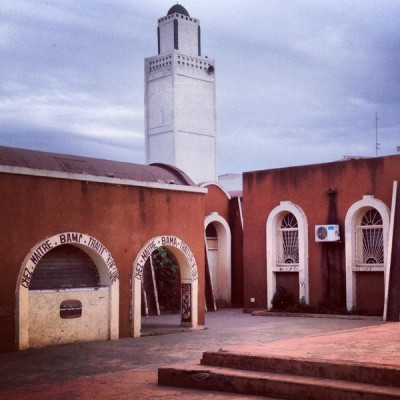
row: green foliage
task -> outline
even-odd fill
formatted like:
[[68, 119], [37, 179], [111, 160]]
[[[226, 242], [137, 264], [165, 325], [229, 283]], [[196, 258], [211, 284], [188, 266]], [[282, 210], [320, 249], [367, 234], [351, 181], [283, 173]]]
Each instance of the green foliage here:
[[273, 297], [271, 302], [272, 304], [273, 310], [286, 311], [290, 308], [294, 306], [295, 303], [295, 299], [293, 295], [283, 287], [279, 287]]
[[164, 247], [160, 247], [152, 253], [152, 258], [155, 274], [158, 292], [158, 296], [160, 305], [165, 307], [166, 310], [172, 311], [176, 311], [180, 309], [180, 282], [179, 267], [176, 259]]
[[317, 307], [306, 304], [304, 300], [297, 300], [287, 289], [283, 287], [279, 287], [273, 297], [272, 302], [272, 311], [276, 311], [292, 313], [324, 314], [349, 315], [356, 315], [371, 316], [382, 315], [381, 311], [376, 313], [359, 310], [354, 309], [349, 311], [345, 308], [330, 308], [325, 306], [321, 304]]

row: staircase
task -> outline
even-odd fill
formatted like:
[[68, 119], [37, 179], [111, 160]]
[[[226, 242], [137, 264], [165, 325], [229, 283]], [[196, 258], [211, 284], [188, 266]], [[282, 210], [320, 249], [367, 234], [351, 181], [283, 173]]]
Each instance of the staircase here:
[[204, 352], [200, 365], [158, 368], [158, 384], [210, 391], [217, 391], [241, 394], [263, 396], [282, 399], [306, 400], [381, 400], [400, 399], [400, 367], [392, 365], [352, 362], [272, 355], [272, 356], [238, 353], [221, 350], [217, 352]]

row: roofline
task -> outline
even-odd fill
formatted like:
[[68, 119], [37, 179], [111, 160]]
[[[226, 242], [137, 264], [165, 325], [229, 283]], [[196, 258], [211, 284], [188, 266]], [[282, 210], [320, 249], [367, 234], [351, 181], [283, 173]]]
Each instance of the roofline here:
[[152, 163], [148, 165], [150, 166], [154, 166], [162, 168], [175, 175], [179, 175], [180, 178], [187, 184], [192, 186], [196, 186], [196, 185], [192, 179], [182, 170], [172, 165], [164, 163]]
[[141, 187], [156, 189], [197, 193], [201, 193], [203, 194], [209, 192], [206, 188], [195, 186], [187, 186], [183, 185], [141, 181], [111, 177], [88, 175], [90, 174], [83, 174], [48, 170], [34, 169], [23, 167], [0, 165], [0, 173], [5, 173], [19, 175], [23, 175], [40, 177], [61, 179], [83, 181], [110, 184], [117, 185]]
[[205, 188], [208, 186], [212, 185], [216, 186], [223, 191], [229, 200], [232, 198], [230, 194], [224, 189], [222, 185], [217, 182], [209, 181], [208, 181], [200, 184], [200, 187]]
[[322, 166], [336, 165], [341, 164], [347, 163], [349, 165], [352, 163], [378, 162], [383, 161], [390, 158], [399, 158], [400, 156], [399, 154], [391, 154], [382, 156], [375, 157], [371, 156], [367, 157], [362, 157], [343, 159], [336, 160], [327, 162], [306, 164], [295, 165], [280, 167], [273, 168], [269, 168], [257, 170], [243, 172], [243, 181], [248, 176], [254, 174], [270, 172], [274, 172], [285, 170], [305, 168], [318, 168]]

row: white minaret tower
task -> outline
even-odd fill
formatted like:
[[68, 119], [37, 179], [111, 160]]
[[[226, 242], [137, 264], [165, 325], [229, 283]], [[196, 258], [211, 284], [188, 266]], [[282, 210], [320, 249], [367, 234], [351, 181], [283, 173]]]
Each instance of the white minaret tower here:
[[201, 56], [200, 27], [198, 19], [192, 18], [183, 6], [176, 4], [168, 11], [167, 16], [158, 19], [158, 55], [150, 58], [145, 58], [145, 120], [146, 142], [146, 160], [147, 164], [156, 163], [164, 163], [172, 165], [184, 171], [194, 182], [217, 181], [216, 142], [215, 81], [213, 60]]

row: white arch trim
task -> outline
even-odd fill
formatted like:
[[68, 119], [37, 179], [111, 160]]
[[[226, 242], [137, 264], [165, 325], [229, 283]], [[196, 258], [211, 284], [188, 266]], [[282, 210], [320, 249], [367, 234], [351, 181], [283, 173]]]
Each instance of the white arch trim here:
[[272, 210], [268, 217], [266, 227], [266, 244], [267, 252], [266, 256], [267, 260], [267, 305], [269, 309], [271, 306], [272, 298], [276, 291], [276, 272], [280, 272], [276, 268], [276, 226], [281, 215], [288, 212], [292, 213], [296, 218], [298, 223], [299, 243], [299, 265], [298, 269], [299, 277], [299, 300], [308, 303], [309, 301], [308, 263], [308, 224], [306, 216], [304, 212], [300, 207], [289, 201], [282, 201], [279, 206], [278, 206]]
[[89, 235], [78, 232], [63, 232], [47, 238], [37, 243], [30, 251], [22, 263], [17, 281], [16, 292], [16, 330], [17, 348], [21, 350], [29, 348], [29, 285], [34, 271], [41, 258], [51, 250], [56, 247], [67, 244], [73, 245], [79, 248], [91, 257], [97, 268], [99, 275], [101, 285], [109, 287], [110, 304], [109, 313], [109, 339], [118, 339], [119, 335], [119, 276], [116, 264], [111, 254], [105, 246], [97, 239]]
[[365, 195], [362, 199], [353, 204], [349, 209], [345, 218], [345, 244], [346, 266], [346, 305], [348, 310], [351, 311], [356, 305], [356, 272], [378, 270], [382, 270], [382, 268], [377, 269], [373, 266], [361, 269], [356, 267], [355, 262], [356, 257], [355, 238], [355, 231], [358, 220], [365, 210], [370, 208], [374, 208], [381, 214], [383, 226], [384, 268], [383, 266], [384, 280], [386, 282], [385, 276], [388, 257], [389, 229], [390, 214], [389, 209], [381, 200], [377, 199], [372, 195]]
[[207, 187], [212, 185], [217, 187], [226, 195], [227, 199], [231, 200], [231, 195], [226, 191], [222, 185], [216, 182], [208, 181], [200, 184], [199, 186], [203, 188], [207, 188]]
[[190, 287], [190, 316], [191, 322], [185, 323], [183, 316], [183, 306], [181, 310], [181, 326], [189, 326], [195, 329], [198, 325], [198, 267], [192, 251], [186, 243], [177, 236], [167, 235], [155, 237], [149, 240], [143, 247], [138, 254], [133, 265], [132, 294], [132, 300], [131, 317], [132, 321], [131, 332], [133, 337], [140, 337], [141, 333], [141, 287], [144, 267], [146, 262], [151, 255], [153, 251], [162, 246], [170, 250], [175, 257], [179, 265], [181, 279], [182, 291], [186, 290]]
[[[209, 224], [213, 223], [217, 233], [218, 243], [218, 281], [220, 284], [217, 290], [219, 294], [219, 299], [226, 301], [230, 306], [232, 295], [232, 287], [231, 282], [232, 278], [231, 241], [231, 231], [229, 225], [225, 219], [216, 212], [213, 212], [205, 218], [204, 225], [205, 231]], [[220, 283], [224, 282], [224, 286]]]

